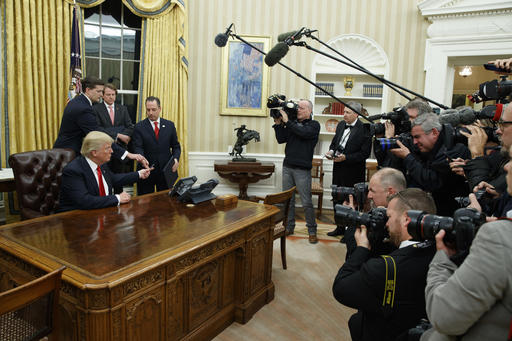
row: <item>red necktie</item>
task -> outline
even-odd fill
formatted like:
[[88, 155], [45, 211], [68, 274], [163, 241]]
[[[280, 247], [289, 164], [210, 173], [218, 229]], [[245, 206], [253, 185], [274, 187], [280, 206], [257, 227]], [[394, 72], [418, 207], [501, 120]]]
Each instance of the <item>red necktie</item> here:
[[112, 125], [114, 125], [114, 113], [112, 105], [110, 105], [108, 106], [109, 110], [109, 114], [111, 119]]
[[106, 196], [106, 194], [104, 186], [102, 177], [102, 173], [100, 168], [98, 165], [97, 170], [97, 171], [99, 186], [99, 190], [100, 196]]
[[154, 128], [156, 138], [158, 141], [159, 133], [158, 122], [156, 121], [154, 122], [155, 130]]

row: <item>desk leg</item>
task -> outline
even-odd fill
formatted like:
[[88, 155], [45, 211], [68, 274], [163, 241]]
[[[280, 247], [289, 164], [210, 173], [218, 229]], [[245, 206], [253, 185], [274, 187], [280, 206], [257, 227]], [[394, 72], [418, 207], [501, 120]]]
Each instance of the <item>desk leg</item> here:
[[239, 184], [239, 199], [243, 200], [247, 200], [248, 198], [247, 192], [248, 186], [248, 182], [241, 179], [240, 183]]

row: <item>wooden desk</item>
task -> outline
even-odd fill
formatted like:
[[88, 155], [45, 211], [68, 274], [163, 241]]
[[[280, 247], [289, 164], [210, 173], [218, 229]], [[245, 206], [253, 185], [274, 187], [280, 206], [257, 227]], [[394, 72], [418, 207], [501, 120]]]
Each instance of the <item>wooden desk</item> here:
[[255, 183], [263, 179], [269, 178], [273, 173], [275, 169], [274, 163], [270, 162], [243, 162], [221, 161], [214, 161], [214, 170], [223, 178], [225, 178], [232, 182], [239, 184], [239, 199], [248, 199], [247, 190], [249, 183]]
[[193, 207], [189, 207], [161, 192], [135, 198], [130, 204], [98, 210], [69, 212], [8, 225], [0, 228], [0, 277], [3, 282], [23, 283], [63, 265], [69, 267], [64, 271], [60, 302], [60, 340], [206, 340], [212, 338], [234, 321], [246, 323], [258, 309], [274, 298], [274, 287], [271, 276], [273, 230], [271, 224], [272, 216], [279, 211], [275, 207], [242, 201], [230, 207], [221, 208], [208, 201]]

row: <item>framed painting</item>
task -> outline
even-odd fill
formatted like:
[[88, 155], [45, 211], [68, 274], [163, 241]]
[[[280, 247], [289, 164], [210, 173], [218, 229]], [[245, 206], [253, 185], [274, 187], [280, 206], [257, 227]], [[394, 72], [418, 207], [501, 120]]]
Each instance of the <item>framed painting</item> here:
[[[234, 39], [229, 39], [227, 46], [223, 49], [222, 56], [221, 79], [221, 115], [258, 116], [267, 116], [266, 102], [268, 95], [269, 72], [268, 67], [264, 62], [264, 55], [244, 42]], [[269, 51], [271, 38], [267, 36], [240, 35], [242, 38], [262, 51]]]

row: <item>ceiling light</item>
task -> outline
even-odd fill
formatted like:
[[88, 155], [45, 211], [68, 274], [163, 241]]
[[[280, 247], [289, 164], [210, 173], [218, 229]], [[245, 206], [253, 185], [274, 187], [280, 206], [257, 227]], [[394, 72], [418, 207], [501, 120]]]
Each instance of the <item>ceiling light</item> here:
[[467, 77], [472, 75], [472, 70], [470, 66], [464, 66], [460, 72], [459, 70], [459, 75], [463, 77]]

